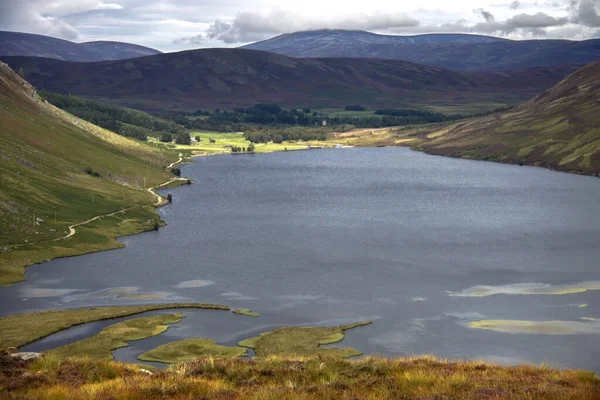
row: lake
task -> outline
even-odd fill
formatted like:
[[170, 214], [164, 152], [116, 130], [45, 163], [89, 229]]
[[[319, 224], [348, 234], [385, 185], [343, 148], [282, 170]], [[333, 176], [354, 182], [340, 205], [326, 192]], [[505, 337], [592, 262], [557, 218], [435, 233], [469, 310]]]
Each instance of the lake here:
[[[600, 372], [600, 250], [600, 179], [555, 172], [543, 169], [431, 156], [404, 148], [350, 148], [249, 155], [204, 157], [182, 168], [182, 174], [197, 183], [172, 190], [173, 203], [159, 210], [168, 225], [154, 232], [123, 238], [127, 248], [52, 261], [27, 268], [27, 281], [0, 289], [0, 315], [47, 309], [170, 301], [201, 301], [251, 309], [262, 314], [256, 319], [223, 312], [185, 309], [186, 318], [160, 336], [131, 343], [131, 347], [114, 352], [118, 359], [133, 360], [142, 351], [182, 337], [207, 337], [228, 345], [282, 325], [330, 325], [368, 319], [374, 324], [349, 331], [339, 346], [355, 347], [363, 352], [395, 356], [426, 354], [455, 359], [481, 359], [510, 364], [529, 362], [589, 369]], [[108, 322], [100, 322], [64, 331], [26, 347], [27, 351], [44, 349], [98, 332]]]

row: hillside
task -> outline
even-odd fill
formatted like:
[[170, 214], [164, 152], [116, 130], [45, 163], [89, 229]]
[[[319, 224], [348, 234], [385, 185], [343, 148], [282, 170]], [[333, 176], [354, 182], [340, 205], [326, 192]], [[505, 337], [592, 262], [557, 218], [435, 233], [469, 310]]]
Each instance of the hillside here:
[[600, 59], [600, 39], [581, 41], [555, 40], [537, 40], [517, 41], [474, 35], [444, 34], [409, 36], [401, 36], [379, 35], [362, 31], [321, 30], [281, 35], [271, 39], [251, 44], [243, 48], [267, 51], [293, 57], [340, 57], [396, 59], [449, 69], [467, 71], [499, 71], [544, 66], [556, 66], [568, 64], [586, 64]]
[[408, 146], [439, 155], [538, 166], [570, 172], [600, 176], [600, 90], [600, 61], [588, 65], [572, 74], [552, 88], [520, 106], [507, 112], [450, 124], [446, 123], [419, 126], [375, 129], [365, 129], [336, 134], [336, 142], [350, 145], [365, 146], [399, 145]]
[[600, 61], [588, 65], [569, 76], [554, 87], [521, 106], [507, 113], [457, 124], [448, 129], [427, 135], [431, 140], [424, 143], [421, 148], [430, 153], [479, 159], [534, 165], [580, 173], [600, 175]]
[[[172, 176], [163, 169], [171, 161], [165, 156], [154, 152], [146, 145], [98, 127], [70, 115], [42, 101], [31, 86], [4, 64], [0, 63], [0, 169], [2, 177], [0, 184], [0, 284], [17, 281], [23, 278], [23, 266], [58, 256], [71, 255], [120, 246], [112, 238], [122, 233], [131, 233], [153, 227], [158, 218], [153, 208], [157, 198], [145, 189], [166, 181]], [[123, 209], [127, 211], [79, 228], [76, 234], [62, 240], [73, 230], [68, 227], [102, 214], [109, 214]], [[131, 223], [122, 224], [126, 219]]]
[[29, 57], [2, 57], [15, 70], [22, 68], [28, 81], [40, 89], [103, 99], [140, 109], [162, 111], [169, 109], [194, 110], [198, 108], [230, 108], [261, 103], [278, 103], [292, 107], [342, 107], [348, 104], [359, 104], [384, 107], [418, 108], [425, 105], [453, 106], [455, 110], [463, 106], [476, 104], [482, 109], [493, 109], [505, 104], [523, 101], [550, 87], [575, 69], [571, 67], [536, 68], [507, 72], [458, 72], [395, 60], [326, 58], [322, 59], [296, 59], [265, 52], [239, 49], [207, 49], [158, 55], [129, 60], [92, 63], [76, 63]]
[[76, 43], [47, 36], [16, 32], [0, 31], [0, 56], [27, 56], [49, 58], [70, 61], [86, 62], [135, 58], [149, 55], [160, 54], [160, 51], [138, 45], [127, 43], [104, 41], [99, 41], [83, 43]]

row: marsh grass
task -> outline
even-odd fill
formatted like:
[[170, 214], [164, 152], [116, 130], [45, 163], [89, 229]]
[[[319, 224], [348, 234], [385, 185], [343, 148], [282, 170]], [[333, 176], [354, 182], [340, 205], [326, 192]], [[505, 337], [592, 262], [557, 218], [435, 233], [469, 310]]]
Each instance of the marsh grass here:
[[246, 355], [247, 349], [240, 347], [231, 347], [218, 345], [215, 341], [209, 339], [197, 338], [189, 338], [161, 345], [156, 348], [144, 353], [138, 357], [139, 360], [146, 361], [151, 361], [171, 364], [183, 362], [192, 361], [202, 357], [210, 356], [221, 357], [240, 357]]
[[260, 334], [260, 336], [242, 341], [238, 343], [240, 346], [254, 349], [257, 356], [262, 357], [274, 355], [296, 355], [300, 356], [325, 355], [344, 358], [361, 355], [361, 352], [352, 348], [321, 348], [322, 345], [337, 343], [344, 339], [344, 332], [347, 330], [371, 324], [371, 320], [332, 327], [284, 327], [268, 332]]
[[259, 317], [260, 315], [260, 314], [251, 310], [247, 309], [235, 309], [231, 311], [235, 314], [252, 317]]
[[374, 357], [352, 360], [324, 357], [291, 357], [273, 356], [250, 360], [208, 357], [193, 362], [179, 364], [152, 375], [142, 373], [137, 366], [115, 362], [71, 359], [39, 369], [39, 362], [15, 364], [8, 361], [6, 355], [0, 354], [0, 391], [2, 398], [23, 400], [54, 399], [112, 399], [116, 400], [133, 399], [153, 400], [158, 399], [254, 400], [361, 399], [367, 400], [396, 399], [562, 399], [592, 400], [600, 397], [600, 380], [591, 372], [571, 370], [561, 371], [549, 368], [524, 365], [509, 367], [477, 361], [452, 362], [428, 357], [418, 357], [393, 359]]
[[60, 310], [53, 310], [6, 316], [0, 318], [0, 349], [7, 349], [11, 347], [20, 347], [57, 332], [78, 325], [100, 320], [104, 320], [134, 315], [150, 311], [168, 309], [190, 308], [220, 310], [230, 310], [226, 305], [198, 303], [168, 303], [163, 304], [132, 306], [113, 306]]
[[48, 353], [52, 356], [62, 359], [70, 357], [86, 357], [90, 359], [103, 360], [113, 360], [112, 350], [128, 346], [128, 341], [140, 340], [149, 337], [158, 335], [167, 330], [169, 325], [180, 321], [185, 316], [179, 312], [175, 314], [156, 315], [132, 319], [117, 323], [109, 326], [105, 328], [98, 334], [49, 351]]

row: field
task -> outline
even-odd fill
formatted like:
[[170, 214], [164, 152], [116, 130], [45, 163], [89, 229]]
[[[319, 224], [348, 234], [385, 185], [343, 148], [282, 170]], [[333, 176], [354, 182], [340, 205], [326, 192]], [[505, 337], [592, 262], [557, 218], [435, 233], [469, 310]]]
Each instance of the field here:
[[373, 117], [382, 117], [379, 115], [375, 115], [373, 109], [368, 109], [364, 111], [347, 111], [343, 108], [324, 108], [322, 109], [317, 109], [315, 110], [328, 115], [326, 116], [333, 117], [347, 117], [352, 118]]
[[[225, 146], [229, 145], [247, 148], [251, 143], [244, 138], [243, 133], [226, 133], [204, 132], [191, 131], [189, 135], [193, 138], [200, 135], [200, 142], [189, 145], [178, 145], [174, 148], [178, 150], [188, 151], [193, 154], [204, 155], [229, 154], [231, 150]], [[332, 147], [331, 143], [316, 141], [308, 142], [284, 142], [280, 144], [274, 143], [255, 143], [255, 153], [265, 153], [279, 151], [306, 150], [309, 142], [314, 147]], [[210, 139], [214, 139], [215, 143], [210, 143]]]

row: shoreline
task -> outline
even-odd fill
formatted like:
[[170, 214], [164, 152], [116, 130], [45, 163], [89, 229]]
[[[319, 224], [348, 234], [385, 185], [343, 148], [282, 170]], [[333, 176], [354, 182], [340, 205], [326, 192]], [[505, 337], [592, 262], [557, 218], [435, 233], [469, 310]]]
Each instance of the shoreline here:
[[[166, 190], [167, 186], [176, 182], [181, 182], [181, 184], [167, 188], [178, 187], [195, 183], [190, 179], [183, 177], [176, 177], [146, 190], [157, 198], [156, 203], [152, 204], [124, 208], [107, 214], [103, 214], [69, 226], [69, 233], [62, 237], [51, 239], [51, 242], [57, 242], [75, 236], [76, 232], [75, 228], [103, 218], [113, 216], [136, 208], [153, 207], [153, 213], [159, 218], [160, 224], [159, 228], [152, 227], [140, 227], [122, 235], [110, 237], [110, 243], [103, 247], [65, 254], [30, 262], [24, 265], [12, 267], [12, 275], [21, 274], [20, 279], [6, 278], [0, 283], [0, 287], [26, 281], [26, 268], [33, 265], [38, 265], [56, 259], [79, 256], [92, 253], [113, 250], [126, 247], [123, 243], [117, 240], [122, 237], [131, 236], [157, 229], [168, 224], [161, 219], [156, 209], [168, 204], [165, 198], [157, 193], [158, 190]], [[429, 150], [421, 146], [422, 142], [415, 145], [404, 144], [382, 146], [376, 145], [367, 146], [355, 145], [343, 145], [336, 143], [331, 147], [323, 147], [302, 149], [280, 150], [266, 152], [250, 153], [254, 154], [264, 154], [280, 152], [305, 151], [324, 149], [342, 149], [359, 147], [368, 148], [393, 147], [402, 147], [429, 155], [471, 161], [489, 162], [508, 165], [542, 168], [549, 171], [584, 176], [600, 178], [598, 175], [564, 168], [532, 164], [524, 162], [511, 162], [511, 160], [488, 160], [458, 155], [449, 155]], [[196, 162], [195, 158], [215, 156], [233, 155], [229, 153], [210, 153], [204, 152], [200, 154], [193, 154], [184, 158], [181, 153], [179, 159], [166, 167], [168, 171], [176, 165]], [[12, 249], [16, 250], [19, 246], [47, 243], [48, 241], [43, 242], [35, 242], [12, 245]]]

